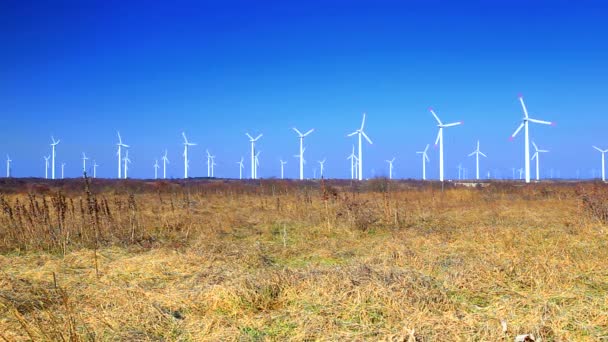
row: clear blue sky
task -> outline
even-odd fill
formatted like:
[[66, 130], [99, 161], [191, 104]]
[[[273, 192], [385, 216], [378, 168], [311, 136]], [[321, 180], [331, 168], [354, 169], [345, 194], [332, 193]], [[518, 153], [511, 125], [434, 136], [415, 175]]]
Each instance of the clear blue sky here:
[[388, 174], [386, 160], [394, 156], [396, 177], [420, 177], [420, 159], [414, 152], [431, 143], [429, 175], [435, 179], [438, 174], [438, 150], [431, 149], [436, 135], [436, 124], [427, 109], [431, 105], [445, 122], [463, 120], [466, 125], [445, 130], [446, 176], [455, 178], [459, 161], [473, 174], [474, 158], [467, 157], [478, 138], [488, 158], [482, 162], [482, 170], [499, 169], [504, 176], [513, 167], [523, 167], [523, 135], [510, 143], [508, 139], [523, 115], [516, 94], [523, 93], [531, 116], [558, 122], [556, 127], [532, 125], [531, 135], [541, 147], [552, 151], [541, 158], [543, 176], [552, 167], [564, 177], [574, 177], [577, 169], [587, 177], [591, 168], [600, 168], [600, 154], [591, 148], [592, 143], [607, 148], [608, 11], [600, 1], [480, 1], [470, 2], [424, 1], [171, 1], [161, 5], [148, 1], [0, 1], [0, 154], [11, 154], [14, 176], [44, 176], [43, 155], [50, 154], [50, 135], [62, 140], [57, 151], [58, 164], [66, 162], [66, 176], [80, 175], [82, 151], [99, 163], [99, 176], [116, 177], [116, 130], [120, 130], [126, 143], [132, 145], [130, 177], [153, 177], [153, 160], [169, 149], [170, 175], [180, 178], [183, 174], [181, 130], [199, 145], [191, 149], [191, 176], [205, 176], [204, 153], [206, 147], [217, 156], [217, 176], [238, 177], [237, 161], [244, 156], [249, 172], [247, 132], [264, 134], [259, 144], [262, 177], [279, 176], [279, 158], [287, 158], [286, 175], [296, 177], [298, 142], [290, 127], [317, 129], [306, 141], [307, 175], [326, 156], [326, 177], [350, 177], [348, 156], [355, 139], [344, 137], [359, 126], [363, 110], [369, 113], [366, 130], [375, 144], [364, 146], [365, 176]]

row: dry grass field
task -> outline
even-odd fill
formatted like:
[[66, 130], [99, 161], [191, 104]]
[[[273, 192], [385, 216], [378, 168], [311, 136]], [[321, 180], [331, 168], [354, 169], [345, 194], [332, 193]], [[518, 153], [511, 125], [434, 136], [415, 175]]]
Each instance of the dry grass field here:
[[391, 341], [512, 341], [517, 334], [531, 333], [545, 341], [594, 341], [608, 339], [608, 187], [600, 183], [515, 185], [495, 182], [484, 188], [446, 187], [442, 193], [437, 183], [391, 182], [382, 179], [353, 184], [342, 181], [314, 182], [192, 180], [188, 182], [105, 181], [93, 180], [88, 186], [83, 179], [48, 184], [41, 181], [0, 182], [0, 341], [149, 341], [382, 340]]

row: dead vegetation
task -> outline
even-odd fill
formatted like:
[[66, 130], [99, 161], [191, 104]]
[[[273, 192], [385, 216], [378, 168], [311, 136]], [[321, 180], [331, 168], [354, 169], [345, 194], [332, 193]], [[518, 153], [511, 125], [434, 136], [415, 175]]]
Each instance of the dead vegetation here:
[[106, 183], [75, 181], [67, 187], [28, 186], [29, 192], [5, 191], [0, 200], [0, 340], [193, 340], [384, 340], [388, 341], [513, 340], [518, 335], [530, 333], [544, 341], [608, 339], [608, 281], [606, 227], [608, 200], [605, 184], [565, 184], [520, 186], [500, 183], [481, 188], [448, 187], [442, 193], [437, 184], [376, 180], [352, 185], [346, 182], [297, 183], [280, 181], [238, 182], [223, 181], [132, 183], [123, 188]]

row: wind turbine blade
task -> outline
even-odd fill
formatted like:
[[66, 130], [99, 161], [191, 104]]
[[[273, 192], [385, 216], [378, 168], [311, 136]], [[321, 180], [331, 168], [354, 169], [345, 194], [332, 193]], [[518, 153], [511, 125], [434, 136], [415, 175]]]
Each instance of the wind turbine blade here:
[[256, 141], [263, 136], [263, 134], [259, 134], [255, 139], [255, 141]]
[[366, 113], [364, 111], [363, 115], [362, 122], [360, 130], [362, 131], [364, 127], [366, 117]]
[[540, 120], [529, 118], [528, 121], [535, 123], [548, 125], [552, 125], [555, 123], [551, 122], [542, 120]]
[[524, 103], [523, 96], [521, 95], [519, 95], [519, 98], [522, 108], [523, 109], [525, 118], [528, 118], [528, 112], [526, 107]]
[[435, 147], [436, 146], [438, 145], [442, 130], [441, 132], [441, 129], [439, 129], [435, 143]]
[[538, 152], [543, 153], [551, 152], [548, 150], [538, 150]]
[[441, 121], [436, 114], [432, 108], [429, 108], [430, 111], [440, 126], [441, 124], [442, 126], [442, 122]]
[[430, 144], [427, 144], [424, 150], [425, 155], [428, 150], [429, 146], [429, 145]]
[[602, 152], [604, 151], [599, 148], [595, 146], [591, 146], [598, 151], [604, 153]]
[[361, 131], [361, 133], [365, 139], [370, 143], [368, 144], [373, 144], [369, 137], [368, 137], [364, 131]]
[[431, 161], [430, 160], [427, 154], [425, 153], [424, 152], [424, 156], [427, 162]]
[[451, 123], [443, 125], [443, 127], [450, 127], [460, 125], [464, 122], [460, 121], [459, 122]]
[[313, 131], [314, 133], [314, 129], [315, 128], [311, 129], [308, 131], [303, 135], [304, 137], [312, 133]]
[[119, 142], [119, 144], [122, 144], [122, 141], [120, 133], [117, 131], [118, 138]]
[[354, 135], [358, 133], [358, 131], [355, 131], [355, 132], [348, 134], [347, 137], [353, 136]]
[[538, 151], [534, 153], [531, 159], [532, 160], [533, 160], [537, 157], [538, 153]]
[[249, 133], [245, 133], [247, 137], [249, 137], [250, 140], [254, 140], [254, 139]]
[[475, 155], [476, 151], [473, 152], [468, 155], [469, 157]]
[[513, 139], [521, 130], [524, 126], [524, 123], [522, 122], [511, 136], [510, 138]]
[[130, 146], [125, 144], [121, 144], [122, 146], [126, 148], [130, 148]]
[[480, 154], [481, 155], [487, 158], [487, 157], [483, 152], [479, 152]]
[[188, 141], [186, 137], [185, 132], [182, 132], [182, 134], [185, 144], [188, 144]]
[[534, 141], [532, 141], [533, 146], [536, 152], [537, 150], [538, 152], [538, 148]]
[[293, 129], [301, 138], [303, 135], [297, 128], [293, 127]]

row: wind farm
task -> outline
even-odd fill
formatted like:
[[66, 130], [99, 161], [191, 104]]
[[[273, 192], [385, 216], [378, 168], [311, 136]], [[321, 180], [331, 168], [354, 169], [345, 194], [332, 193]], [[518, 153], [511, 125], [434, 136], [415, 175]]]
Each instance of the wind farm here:
[[0, 341], [432, 341], [603, 341], [608, 335], [608, 272], [608, 186], [605, 169], [607, 103], [605, 94], [608, 23], [602, 6], [581, 2], [323, 2], [314, 0], [303, 2], [73, 2], [51, 5], [41, 2], [13, 2], [3, 7], [0, 150], [6, 161], [0, 183]]

